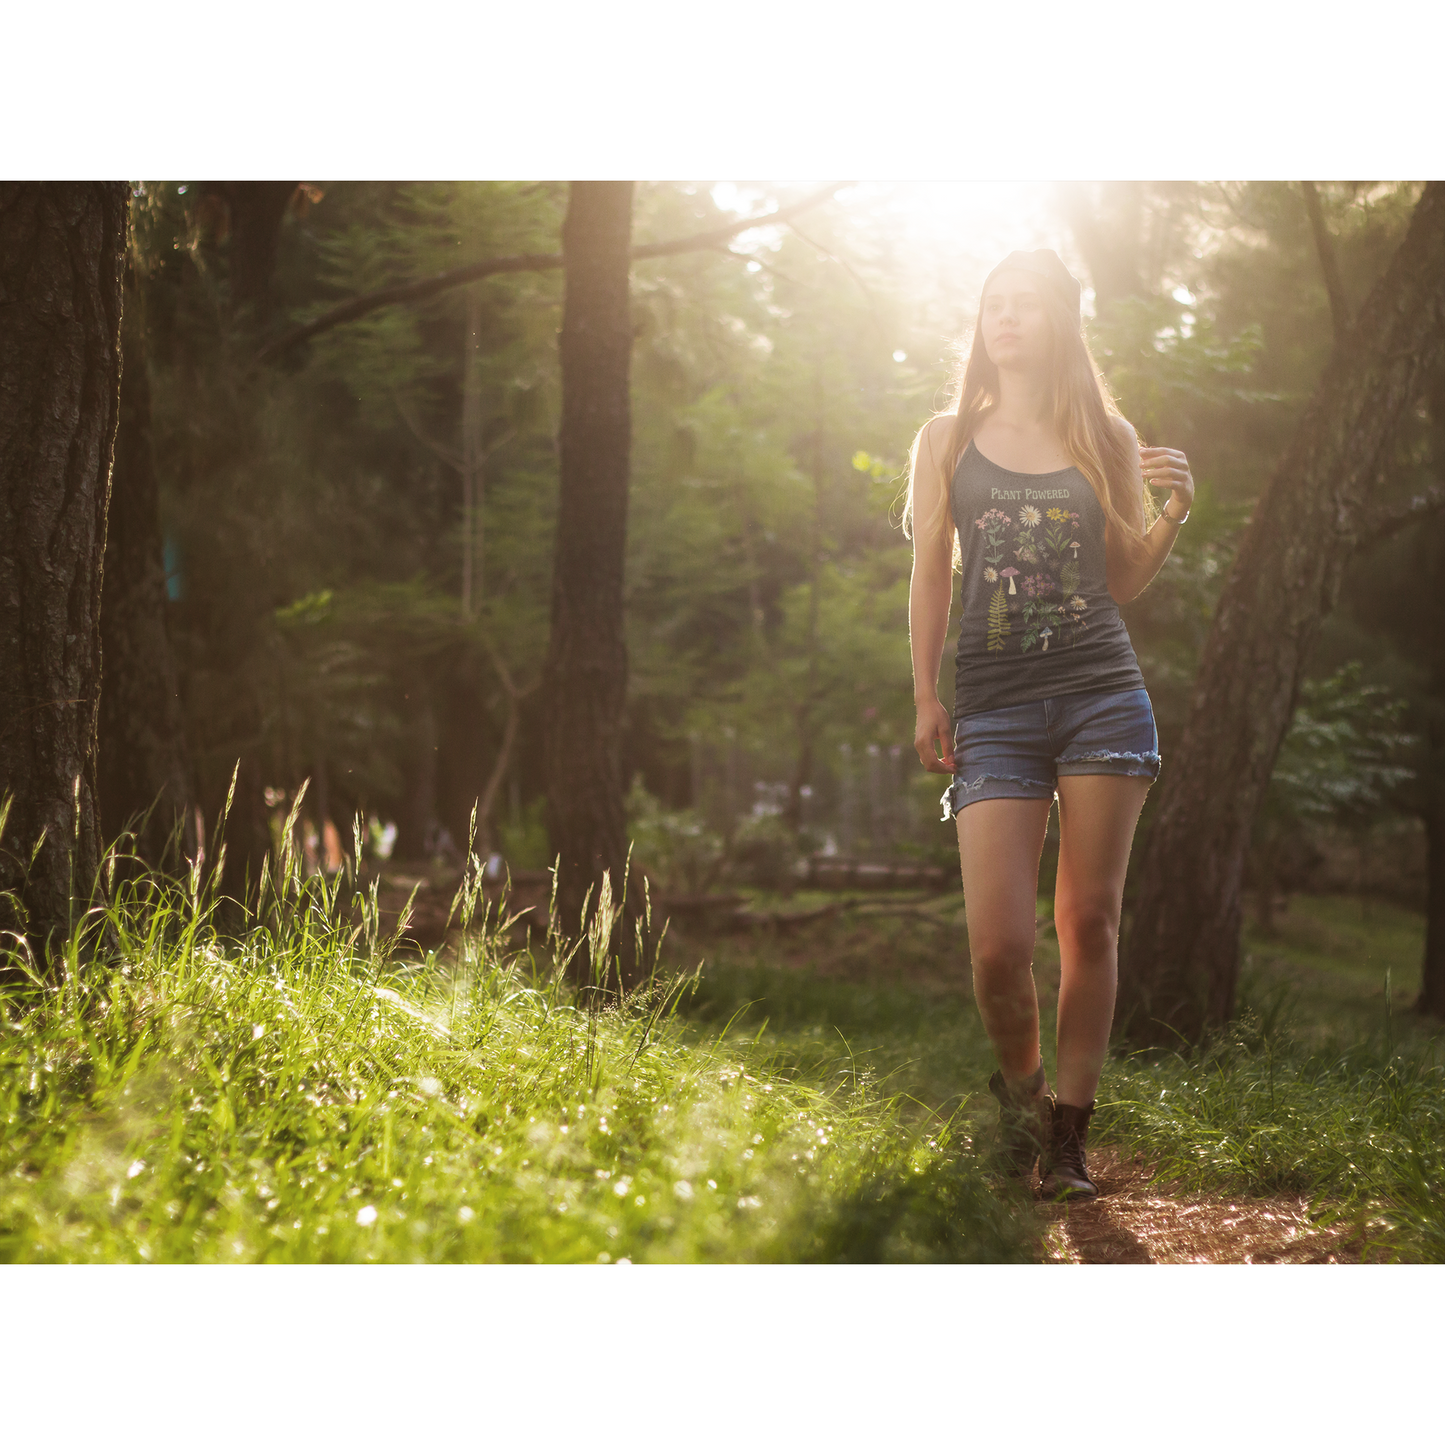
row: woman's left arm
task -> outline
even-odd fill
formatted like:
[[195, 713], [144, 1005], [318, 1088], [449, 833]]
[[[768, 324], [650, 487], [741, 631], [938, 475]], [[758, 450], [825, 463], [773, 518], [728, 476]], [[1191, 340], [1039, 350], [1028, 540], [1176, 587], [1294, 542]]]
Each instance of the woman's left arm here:
[[1129, 436], [1139, 455], [1136, 473], [1140, 483], [1134, 494], [1134, 513], [1130, 520], [1143, 530], [1143, 482], [1170, 489], [1163, 511], [1143, 538], [1143, 551], [1131, 558], [1126, 555], [1111, 527], [1106, 530], [1106, 565], [1108, 590], [1117, 603], [1127, 603], [1137, 597], [1156, 576], [1172, 548], [1176, 536], [1192, 505], [1194, 494], [1194, 484], [1185, 453], [1176, 449], [1161, 447], [1138, 447], [1133, 429], [1129, 426]]

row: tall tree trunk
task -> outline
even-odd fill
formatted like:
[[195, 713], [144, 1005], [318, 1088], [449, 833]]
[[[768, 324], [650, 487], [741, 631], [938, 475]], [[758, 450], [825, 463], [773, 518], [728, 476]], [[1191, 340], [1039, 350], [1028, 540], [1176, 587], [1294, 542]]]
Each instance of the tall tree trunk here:
[[1138, 181], [1066, 182], [1058, 188], [1062, 212], [1087, 267], [1095, 292], [1095, 314], [1104, 318], [1119, 300], [1146, 293], [1142, 264], [1145, 185]]
[[[227, 266], [233, 319], [242, 326], [264, 330], [272, 316], [274, 304], [273, 281], [278, 256], [281, 225], [298, 183], [293, 181], [230, 181], [202, 183], [202, 193], [220, 198], [224, 204], [229, 241]], [[224, 796], [208, 799], [213, 851], [218, 842], [224, 844], [225, 852], [220, 888], [224, 901], [218, 920], [227, 929], [244, 928], [262, 875], [272, 852], [270, 812], [264, 801], [265, 778], [257, 752], [248, 749], [237, 760], [231, 808], [222, 830], [220, 816]], [[252, 738], [260, 737], [260, 720], [252, 704], [241, 704], [255, 719], [244, 731]]]
[[561, 928], [575, 936], [589, 887], [594, 907], [605, 870], [620, 896], [626, 844], [619, 743], [629, 668], [624, 638], [623, 589], [630, 451], [629, 369], [632, 339], [629, 298], [629, 248], [633, 187], [632, 182], [573, 182], [563, 232], [565, 290], [560, 349], [562, 389], [559, 507], [555, 546], [550, 643], [545, 674], [545, 753], [547, 761], [547, 824], [552, 855], [561, 859], [557, 891]]
[[1144, 851], [1138, 901], [1121, 961], [1120, 1014], [1126, 1033], [1136, 1042], [1170, 1044], [1194, 1039], [1232, 1016], [1240, 955], [1241, 883], [1251, 826], [1296, 703], [1300, 674], [1321, 620], [1334, 604], [1344, 569], [1392, 462], [1400, 421], [1417, 397], [1427, 372], [1445, 353], [1445, 183], [1427, 183], [1402, 245], [1359, 314], [1348, 349], [1336, 350], [1256, 510], [1217, 608], [1192, 694], [1189, 716], [1173, 761], [1166, 761], [1159, 812]]
[[435, 849], [438, 822], [437, 779], [438, 727], [432, 685], [422, 668], [413, 669], [407, 681], [405, 701], [407, 756], [403, 774], [404, 795], [397, 819], [398, 832], [392, 855], [399, 860], [418, 860], [430, 858]]
[[[1445, 1021], [1445, 517], [1437, 515], [1424, 523], [1417, 533], [1411, 557], [1416, 576], [1426, 579], [1425, 605], [1417, 616], [1423, 625], [1416, 652], [1427, 658], [1429, 671], [1421, 727], [1425, 754], [1414, 790], [1426, 828], [1427, 913], [1421, 988], [1413, 1006], [1418, 1013]], [[1433, 373], [1427, 386], [1432, 463], [1437, 476], [1445, 471], [1445, 369]]]
[[107, 502], [118, 412], [123, 267], [129, 196], [124, 183], [0, 183], [0, 573], [0, 792], [13, 798], [0, 847], [0, 928], [25, 932], [39, 957], [84, 909], [96, 876], [100, 853], [94, 748], [101, 673], [100, 603]]
[[229, 181], [202, 183], [202, 194], [218, 196], [226, 208], [229, 233], [229, 272], [233, 306], [250, 310], [253, 320], [262, 325], [269, 322], [273, 308], [272, 282], [278, 254], [281, 224], [299, 183], [294, 181]]
[[813, 768], [814, 709], [818, 694], [818, 654], [819, 593], [822, 540], [823, 504], [823, 443], [822, 368], [820, 359], [815, 365], [814, 405], [816, 425], [811, 436], [811, 471], [813, 486], [813, 511], [810, 523], [808, 558], [808, 617], [806, 639], [807, 671], [802, 694], [795, 704], [794, 716], [798, 734], [798, 752], [784, 812], [784, 823], [795, 834], [801, 833], [803, 812], [803, 788], [811, 783]]
[[481, 329], [481, 299], [478, 286], [474, 286], [467, 291], [462, 418], [462, 444], [461, 453], [463, 546], [461, 612], [464, 621], [469, 621], [483, 597], [482, 557], [476, 545], [480, 502], [477, 492], [481, 446], [481, 386], [480, 363]]
[[108, 840], [149, 813], [136, 838], [136, 851], [147, 864], [160, 867], [170, 839], [179, 827], [183, 855], [194, 857], [197, 843], [176, 667], [167, 631], [165, 573], [151, 427], [151, 404], [141, 283], [133, 265], [127, 265], [125, 286], [124, 359], [104, 561], [101, 620], [104, 667], [98, 727], [98, 775], [100, 816]]
[[1421, 988], [1414, 1005], [1415, 1011], [1430, 1017], [1445, 1020], [1445, 711], [1437, 701], [1431, 709], [1427, 725], [1428, 762], [1420, 786], [1427, 840], [1427, 916]]

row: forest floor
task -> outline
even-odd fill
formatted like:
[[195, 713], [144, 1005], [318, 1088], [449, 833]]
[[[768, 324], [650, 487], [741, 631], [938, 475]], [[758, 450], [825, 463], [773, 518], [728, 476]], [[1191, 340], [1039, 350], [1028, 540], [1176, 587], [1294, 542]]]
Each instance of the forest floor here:
[[[1299, 896], [1284, 902], [1268, 934], [1251, 922], [1246, 931], [1238, 1030], [1207, 1059], [1118, 1058], [1107, 1069], [1088, 1159], [1100, 1198], [1072, 1206], [1044, 1204], [1033, 1187], [1040, 1261], [1063, 1263], [1343, 1263], [1392, 1257], [1399, 1230], [1388, 1210], [1330, 1208], [1342, 1177], [1378, 1166], [1365, 1115], [1398, 1088], [1438, 1089], [1438, 1058], [1445, 1031], [1407, 1012], [1419, 987], [1423, 916], [1379, 899]], [[863, 911], [884, 900], [858, 900], [860, 913], [812, 929], [764, 929], [746, 940], [686, 939], [695, 953], [708, 955], [713, 988], [732, 1006], [751, 996], [772, 1046], [805, 1062], [839, 1038], [913, 1102], [917, 1120], [952, 1114], [959, 1143], [986, 1140], [996, 1109], [982, 1086], [993, 1064], [972, 1003], [962, 911], [956, 894], [914, 903], [945, 927], [920, 926], [911, 916], [869, 919]], [[1046, 1034], [1051, 1032], [1060, 971], [1047, 898], [1041, 900], [1035, 971]], [[1437, 1168], [1445, 1131], [1435, 1111], [1419, 1127], [1426, 1171]], [[754, 898], [753, 907], [808, 911], [819, 897]], [[1168, 1077], [1168, 1085], [1152, 1097], [1161, 1068]]]

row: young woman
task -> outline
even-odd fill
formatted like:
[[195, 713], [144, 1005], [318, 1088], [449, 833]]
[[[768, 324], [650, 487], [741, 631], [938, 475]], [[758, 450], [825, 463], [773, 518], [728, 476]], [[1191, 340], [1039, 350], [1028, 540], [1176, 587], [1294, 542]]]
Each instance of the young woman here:
[[[914, 541], [910, 626], [917, 717], [915, 747], [926, 770], [954, 775], [943, 797], [943, 818], [956, 821], [976, 1001], [999, 1063], [989, 1087], [998, 1099], [1008, 1167], [1027, 1178], [1038, 1158], [1045, 1199], [1082, 1199], [1098, 1194], [1086, 1171], [1085, 1142], [1113, 1019], [1122, 888], [1134, 829], [1161, 758], [1150, 701], [1117, 604], [1135, 598], [1159, 571], [1192, 504], [1194, 485], [1184, 453], [1141, 444], [1110, 396], [1082, 336], [1079, 285], [1052, 250], [1010, 253], [988, 276], [955, 410], [935, 416], [921, 429], [912, 449], [905, 531]], [[1061, 843], [1053, 915], [1062, 966], [1057, 1018], [1057, 1097], [1049, 1092], [1040, 1052], [1038, 1005], [1032, 972], [1038, 868], [1053, 798], [1058, 798]], [[953, 566], [963, 572], [953, 711], [938, 699], [937, 684], [951, 607]], [[1160, 512], [1144, 481], [1171, 490]]]

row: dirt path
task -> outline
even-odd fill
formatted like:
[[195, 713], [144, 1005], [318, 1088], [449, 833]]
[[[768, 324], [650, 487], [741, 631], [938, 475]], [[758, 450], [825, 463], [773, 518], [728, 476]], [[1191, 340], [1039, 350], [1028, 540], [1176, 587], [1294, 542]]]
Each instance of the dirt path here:
[[1085, 1204], [1039, 1206], [1048, 1224], [1042, 1261], [1048, 1263], [1118, 1264], [1207, 1263], [1357, 1263], [1360, 1257], [1360, 1241], [1344, 1228], [1324, 1232], [1308, 1223], [1305, 1200], [1297, 1197], [1263, 1198], [1190, 1195], [1152, 1181], [1152, 1169], [1137, 1158], [1122, 1157], [1112, 1148], [1089, 1149], [1089, 1173], [1101, 1189], [1098, 1199]]

